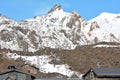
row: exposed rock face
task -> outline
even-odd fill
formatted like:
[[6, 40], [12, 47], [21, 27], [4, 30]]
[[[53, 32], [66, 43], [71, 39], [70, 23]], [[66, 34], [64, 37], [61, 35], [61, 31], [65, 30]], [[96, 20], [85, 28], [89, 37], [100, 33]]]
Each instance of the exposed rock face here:
[[[91, 44], [99, 42], [117, 42], [119, 41], [114, 34], [105, 31], [101, 29], [101, 25], [100, 27], [97, 22], [94, 21], [90, 22], [85, 21], [76, 11], [70, 13], [64, 12], [60, 5], [56, 5], [44, 16], [35, 16], [34, 18], [21, 21], [17, 22], [13, 20], [1, 15], [0, 18], [0, 42], [1, 48], [8, 48], [12, 50], [26, 51], [33, 52], [38, 50], [42, 48], [48, 47], [52, 48], [69, 49], [74, 49], [78, 46]], [[119, 18], [119, 17], [120, 16], [116, 17]]]
[[120, 14], [116, 14], [104, 12], [102, 13], [98, 16], [89, 21], [89, 22], [93, 21], [91, 22], [96, 21], [97, 23], [100, 27], [100, 28], [106, 30], [104, 31], [112, 32], [116, 37], [120, 39]]

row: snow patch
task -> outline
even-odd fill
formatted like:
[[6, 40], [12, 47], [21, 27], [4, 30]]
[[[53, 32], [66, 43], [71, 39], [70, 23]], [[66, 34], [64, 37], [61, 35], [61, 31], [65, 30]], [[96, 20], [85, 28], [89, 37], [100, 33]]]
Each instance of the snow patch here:
[[110, 48], [115, 47], [120, 47], [120, 45], [111, 45], [99, 44], [101, 45], [96, 45], [92, 47], [94, 48], [96, 48], [103, 47], [107, 48], [112, 47]]
[[39, 68], [40, 72], [47, 73], [59, 73], [65, 75], [70, 76], [71, 72], [72, 73], [74, 72], [70, 70], [68, 65], [67, 64], [57, 65], [52, 64], [48, 63], [53, 59], [49, 58], [51, 57], [46, 55], [38, 56], [21, 56], [15, 53], [7, 53], [7, 57], [10, 58], [12, 58], [16, 60], [16, 59], [21, 58], [22, 60], [26, 60], [24, 61], [29, 64], [34, 65]]

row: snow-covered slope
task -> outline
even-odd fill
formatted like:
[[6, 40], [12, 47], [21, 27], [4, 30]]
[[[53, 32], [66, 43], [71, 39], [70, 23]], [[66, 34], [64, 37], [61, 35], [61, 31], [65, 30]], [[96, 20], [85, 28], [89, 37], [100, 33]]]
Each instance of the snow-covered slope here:
[[90, 23], [92, 21], [96, 21], [101, 28], [102, 29], [113, 33], [116, 37], [120, 39], [120, 14], [116, 14], [104, 12], [102, 13], [98, 16], [91, 20], [90, 19]]
[[88, 22], [86, 21], [76, 12], [75, 11], [70, 13], [66, 12], [64, 12], [62, 8], [58, 5], [54, 6], [46, 15], [42, 16], [35, 16], [34, 18], [21, 21], [17, 22], [13, 20], [3, 16], [0, 16], [0, 42], [1, 48], [8, 48], [12, 50], [31, 51], [33, 52], [38, 50], [42, 48], [48, 47], [52, 48], [69, 49], [75, 49], [77, 45], [78, 46], [91, 44], [99, 42], [118, 42], [119, 40], [110, 32], [102, 30], [100, 26], [96, 23], [98, 22]]
[[[46, 15], [42, 16], [35, 16], [34, 18], [28, 19], [21, 21], [18, 22], [6, 17], [2, 15], [0, 15], [0, 48], [5, 48], [13, 50], [22, 51], [26, 52], [24, 51], [34, 52], [41, 49], [46, 47], [64, 49], [74, 49], [78, 46], [87, 45], [96, 43], [101, 42], [119, 42], [120, 38], [119, 28], [120, 22], [120, 15], [118, 14], [103, 13], [99, 16], [89, 21], [88, 22], [83, 19], [76, 11], [72, 12], [64, 12], [64, 10], [58, 5], [54, 6]], [[52, 73], [54, 72], [62, 74], [67, 75], [69, 76], [73, 71], [70, 70], [68, 65], [66, 64], [62, 64], [54, 66], [54, 64], [50, 64], [50, 61], [53, 60], [49, 57], [52, 55], [46, 56], [22, 56], [18, 55], [15, 53], [9, 53], [7, 54], [6, 54], [8, 58], [11, 58], [16, 59], [21, 57], [21, 58], [25, 60], [25, 62], [30, 64], [34, 65], [39, 68], [41, 72], [48, 73]], [[119, 44], [118, 46], [108, 45], [95, 45], [94, 48], [99, 47], [119, 47]], [[38, 58], [41, 61], [37, 61]]]
[[28, 64], [36, 66], [38, 69], [39, 67], [39, 71], [45, 73], [59, 73], [67, 76], [71, 76], [69, 75], [73, 73], [73, 72], [74, 71], [70, 70], [68, 65], [66, 64], [57, 65], [53, 64], [49, 64], [51, 63], [49, 62], [53, 60], [50, 58], [51, 56], [44, 55], [40, 56], [22, 56], [15, 54], [17, 53], [12, 53], [8, 52], [10, 53], [6, 53], [7, 58], [11, 58], [9, 59], [13, 58], [11, 59], [16, 59], [20, 58], [25, 61], [26, 64]]

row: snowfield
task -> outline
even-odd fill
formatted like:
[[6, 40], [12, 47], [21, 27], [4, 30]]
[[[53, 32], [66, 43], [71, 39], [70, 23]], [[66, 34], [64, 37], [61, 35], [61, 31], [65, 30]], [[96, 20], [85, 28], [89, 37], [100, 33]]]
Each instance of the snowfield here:
[[70, 70], [68, 65], [67, 64], [57, 65], [52, 64], [48, 63], [53, 59], [50, 59], [50, 56], [45, 55], [39, 56], [22, 56], [18, 55], [15, 53], [7, 53], [6, 57], [7, 56], [9, 58], [15, 59], [22, 58], [25, 62], [29, 64], [34, 65], [38, 68], [39, 68], [39, 71], [45, 73], [58, 73], [69, 76], [74, 72]]
[[120, 14], [116, 14], [105, 12], [102, 13], [98, 16], [90, 20], [89, 22], [96, 21], [101, 28], [102, 29], [109, 32], [112, 32], [116, 37], [120, 39]]
[[55, 5], [46, 15], [40, 16], [36, 16], [33, 18], [20, 21], [15, 21], [6, 17], [1, 15], [0, 18], [0, 46], [2, 49], [4, 48], [12, 50], [20, 51], [24, 51], [33, 52], [37, 51], [42, 48], [42, 49], [47, 47], [56, 49], [65, 49], [69, 50], [74, 49], [78, 46], [88, 45], [101, 42], [120, 42], [120, 28], [119, 30], [120, 24], [120, 16], [119, 14], [115, 14], [103, 13], [99, 16], [89, 21], [85, 21], [76, 11], [70, 12], [65, 12], [59, 5]]
[[[64, 10], [58, 5], [56, 6], [54, 6], [46, 15], [40, 16], [36, 16], [33, 18], [20, 21], [14, 21], [14, 20], [1, 15], [0, 16], [0, 48], [3, 49], [7, 49], [19, 51], [30, 52], [35, 52], [41, 50], [39, 49], [51, 48], [55, 49], [72, 50], [76, 48], [76, 47], [93, 44], [101, 42], [111, 42], [120, 43], [120, 14], [105, 13], [107, 12], [102, 13], [97, 17], [89, 21], [85, 21], [76, 11], [72, 12], [64, 12]], [[74, 72], [70, 70], [68, 65], [67, 64], [63, 64], [59, 65], [51, 64], [50, 63], [52, 60], [51, 56], [44, 55], [40, 56], [21, 56], [15, 53], [7, 53], [6, 57], [7, 56], [9, 58], [16, 59], [21, 58], [28, 64], [35, 65], [38, 69], [39, 67], [39, 71], [45, 73], [58, 73], [69, 76]], [[92, 48], [103, 47], [120, 47], [120, 45], [97, 45]]]
[[111, 45], [99, 44], [101, 45], [96, 45], [92, 47], [95, 48], [102, 47], [107, 48], [109, 48], [112, 47], [110, 48], [114, 47], [112, 48], [119, 47], [120, 47], [120, 45]]

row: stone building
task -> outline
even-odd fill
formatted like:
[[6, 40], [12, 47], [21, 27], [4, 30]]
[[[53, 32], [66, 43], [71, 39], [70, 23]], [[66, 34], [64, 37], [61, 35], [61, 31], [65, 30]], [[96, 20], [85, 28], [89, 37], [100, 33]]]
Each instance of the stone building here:
[[39, 71], [39, 69], [34, 66], [27, 64], [26, 64], [22, 66], [22, 70], [27, 73], [33, 74], [37, 74]]

